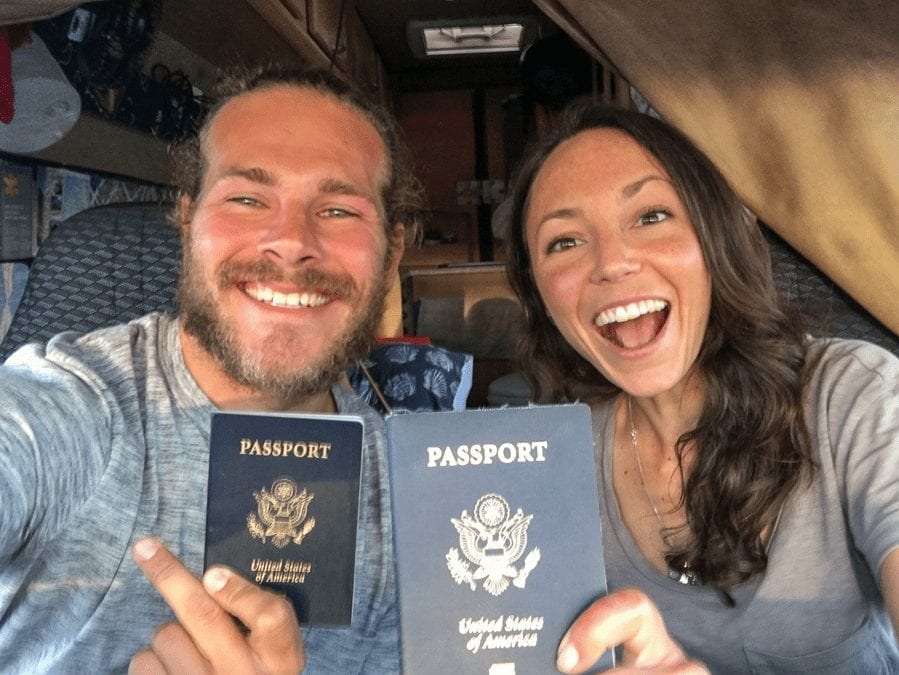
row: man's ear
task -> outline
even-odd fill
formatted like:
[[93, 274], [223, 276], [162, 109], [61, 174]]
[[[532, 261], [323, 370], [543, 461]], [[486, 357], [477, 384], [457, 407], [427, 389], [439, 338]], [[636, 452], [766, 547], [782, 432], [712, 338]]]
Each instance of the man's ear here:
[[396, 223], [392, 227], [388, 237], [388, 254], [390, 258], [387, 265], [387, 269], [392, 273], [397, 272], [405, 249], [405, 226], [401, 223]]
[[388, 238], [388, 258], [385, 265], [384, 274], [386, 297], [385, 295], [384, 313], [376, 333], [377, 337], [395, 337], [403, 335], [402, 302], [401, 283], [398, 269], [405, 249], [405, 229], [401, 224], [393, 225], [392, 232]]
[[187, 194], [180, 194], [177, 200], [177, 222], [179, 230], [183, 236], [192, 219], [194, 208], [194, 202]]

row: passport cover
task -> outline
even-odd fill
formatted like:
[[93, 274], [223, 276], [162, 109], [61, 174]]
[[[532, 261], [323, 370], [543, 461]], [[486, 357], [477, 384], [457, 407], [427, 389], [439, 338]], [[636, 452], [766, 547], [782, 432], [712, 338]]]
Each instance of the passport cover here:
[[248, 413], [217, 411], [212, 414], [207, 511], [205, 565], [226, 564], [250, 580], [287, 595], [294, 604], [299, 621], [305, 625], [349, 625], [352, 618], [356, 540], [363, 441], [363, 419], [357, 416]]
[[[400, 414], [387, 417], [388, 446], [404, 671], [410, 673], [473, 673], [497, 675], [555, 672], [556, 651], [563, 635], [580, 612], [606, 591], [595, 458], [589, 408], [582, 404]], [[597, 666], [613, 666], [611, 652]]]

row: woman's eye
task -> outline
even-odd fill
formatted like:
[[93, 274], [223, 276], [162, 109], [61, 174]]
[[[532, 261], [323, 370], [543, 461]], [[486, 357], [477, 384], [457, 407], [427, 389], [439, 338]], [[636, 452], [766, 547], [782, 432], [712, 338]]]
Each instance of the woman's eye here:
[[639, 221], [640, 225], [648, 225], [660, 223], [668, 218], [671, 214], [668, 210], [662, 209], [653, 209], [640, 216]]
[[572, 237], [561, 237], [550, 242], [547, 248], [547, 253], [554, 253], [575, 247], [581, 243], [581, 241]]

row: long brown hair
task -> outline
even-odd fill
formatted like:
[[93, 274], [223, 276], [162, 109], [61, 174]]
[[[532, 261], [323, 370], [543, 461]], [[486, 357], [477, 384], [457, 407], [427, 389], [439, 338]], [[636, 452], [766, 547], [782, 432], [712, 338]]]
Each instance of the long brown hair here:
[[[785, 500], [797, 485], [814, 471], [810, 438], [804, 418], [802, 403], [805, 374], [814, 363], [797, 313], [790, 311], [775, 288], [768, 246], [756, 222], [710, 160], [678, 131], [654, 117], [620, 109], [583, 105], [569, 111], [555, 131], [533, 148], [519, 167], [512, 187], [508, 269], [510, 281], [524, 308], [524, 335], [519, 354], [536, 395], [558, 400], [571, 397], [573, 388], [588, 386], [602, 399], [617, 395], [621, 390], [573, 350], [552, 323], [533, 278], [525, 230], [525, 220], [531, 187], [546, 158], [563, 141], [591, 128], [612, 128], [628, 134], [664, 165], [693, 223], [711, 279], [712, 297], [708, 327], [696, 362], [708, 382], [705, 403], [696, 428], [678, 438], [676, 449], [679, 463], [688, 444], [695, 448], [695, 458], [683, 488], [683, 501], [689, 532], [686, 543], [666, 553], [667, 563], [680, 569], [686, 562], [706, 583], [723, 589], [766, 569], [767, 557], [761, 536], [772, 529]], [[615, 160], [597, 155], [596, 162]]]

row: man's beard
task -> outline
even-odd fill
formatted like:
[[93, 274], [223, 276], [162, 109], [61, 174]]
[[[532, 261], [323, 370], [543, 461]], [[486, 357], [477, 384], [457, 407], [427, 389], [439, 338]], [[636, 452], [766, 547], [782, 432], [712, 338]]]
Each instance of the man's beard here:
[[[305, 354], [304, 329], [281, 324], [277, 332], [261, 343], [280, 353], [280, 357], [267, 364], [264, 354], [247, 348], [240, 343], [239, 334], [221, 315], [189, 252], [189, 241], [185, 241], [185, 250], [178, 287], [179, 316], [183, 326], [216, 361], [228, 376], [236, 382], [272, 398], [285, 408], [329, 389], [352, 361], [360, 358], [370, 351], [385, 306], [386, 280], [383, 270], [367, 298], [358, 298], [357, 306], [359, 311], [316, 359], [310, 362]], [[356, 287], [350, 277], [328, 275], [315, 270], [300, 270], [288, 275], [267, 260], [261, 260], [251, 264], [226, 263], [217, 274], [218, 289], [233, 287], [235, 278], [262, 283], [288, 281], [310, 293], [319, 293], [331, 299], [349, 301]]]

